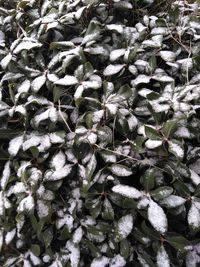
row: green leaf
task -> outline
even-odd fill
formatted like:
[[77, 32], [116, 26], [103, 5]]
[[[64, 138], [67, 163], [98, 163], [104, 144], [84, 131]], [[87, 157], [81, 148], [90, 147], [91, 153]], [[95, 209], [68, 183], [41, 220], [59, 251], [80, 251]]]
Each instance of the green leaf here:
[[36, 244], [32, 244], [31, 247], [31, 251], [32, 251], [34, 255], [39, 256], [40, 254], [40, 246]]
[[130, 249], [130, 243], [127, 239], [123, 239], [120, 243], [120, 253], [123, 258], [126, 259], [129, 257]]
[[187, 246], [190, 246], [191, 245], [190, 241], [189, 241], [183, 236], [171, 233], [166, 236], [165, 237], [166, 242], [170, 244], [170, 245], [176, 249], [181, 250], [185, 250], [183, 249]]
[[169, 196], [173, 193], [173, 188], [168, 186], [162, 186], [164, 187], [160, 187], [150, 192], [151, 196], [156, 200], [161, 200]]
[[144, 186], [145, 191], [148, 192], [154, 188], [155, 182], [155, 170], [153, 169], [149, 169], [149, 171], [148, 169], [142, 177], [142, 182]]
[[114, 220], [114, 211], [112, 206], [109, 200], [106, 198], [103, 203], [103, 209], [101, 214], [103, 219], [106, 220]]
[[178, 128], [178, 124], [177, 120], [168, 120], [164, 125], [162, 129], [162, 131], [163, 135], [167, 138], [171, 138]]
[[160, 240], [160, 236], [158, 232], [157, 232], [153, 229], [147, 226], [144, 220], [141, 225], [141, 228], [142, 230], [147, 236], [148, 237], [153, 240]]
[[163, 138], [159, 132], [159, 131], [154, 128], [150, 126], [145, 125], [145, 133], [148, 138], [155, 140], [161, 140]]

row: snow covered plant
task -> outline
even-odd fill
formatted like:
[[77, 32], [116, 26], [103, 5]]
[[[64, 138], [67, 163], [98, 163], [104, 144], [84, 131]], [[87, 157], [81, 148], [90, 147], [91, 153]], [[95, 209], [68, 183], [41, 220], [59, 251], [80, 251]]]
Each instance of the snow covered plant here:
[[[200, 3], [194, 1], [114, 0], [0, 0], [0, 266], [5, 267], [121, 267], [125, 266], [144, 267], [197, 267], [200, 263], [200, 80]], [[170, 10], [166, 7], [171, 3]]]

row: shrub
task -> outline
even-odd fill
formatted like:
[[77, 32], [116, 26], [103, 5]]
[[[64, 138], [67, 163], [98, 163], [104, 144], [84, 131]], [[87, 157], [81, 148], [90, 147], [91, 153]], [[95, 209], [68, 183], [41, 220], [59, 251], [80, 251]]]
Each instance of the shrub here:
[[200, 7], [198, 3], [174, 2], [169, 10], [164, 4], [156, 8], [158, 1], [148, 0], [138, 1], [130, 0], [118, 1], [78, 0], [74, 1], [60, 0], [22, 0], [2, 2], [0, 10], [0, 38], [1, 76], [0, 99], [0, 132], [1, 144], [0, 151], [1, 185], [0, 198], [0, 230], [1, 266], [7, 267], [12, 266], [90, 267], [157, 266], [179, 266], [196, 267], [200, 262], [200, 245], [199, 241], [200, 219], [200, 85]]

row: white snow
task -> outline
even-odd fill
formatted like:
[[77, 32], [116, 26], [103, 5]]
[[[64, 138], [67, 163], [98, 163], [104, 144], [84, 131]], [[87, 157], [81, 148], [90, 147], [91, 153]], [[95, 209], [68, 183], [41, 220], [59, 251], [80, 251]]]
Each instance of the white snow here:
[[35, 266], [36, 265], [40, 265], [41, 264], [41, 260], [39, 259], [40, 258], [35, 255], [30, 251], [28, 253], [32, 262], [34, 265]]
[[59, 143], [63, 143], [64, 141], [64, 136], [60, 134], [58, 133], [60, 132], [53, 132], [55, 133], [50, 133], [50, 137], [49, 135], [51, 143], [54, 144]]
[[54, 156], [51, 162], [51, 167], [55, 168], [57, 170], [61, 169], [65, 164], [66, 160], [65, 154], [61, 151], [60, 151], [55, 155]]
[[49, 118], [49, 116], [50, 110], [48, 109], [42, 113], [39, 114], [35, 116], [33, 120], [34, 120], [34, 124], [36, 125], [37, 128], [39, 126], [40, 122], [45, 120]]
[[11, 173], [10, 166], [10, 161], [7, 161], [4, 167], [4, 168], [0, 182], [1, 187], [4, 191], [5, 189], [7, 184]]
[[139, 198], [142, 196], [142, 193], [138, 190], [133, 187], [131, 187], [127, 185], [117, 185], [112, 188], [113, 193], [114, 192], [120, 194], [123, 196], [130, 198], [138, 199]]
[[70, 253], [69, 256], [71, 264], [71, 267], [77, 267], [79, 266], [80, 256], [80, 251], [79, 247], [72, 242], [73, 241], [68, 241], [66, 245], [66, 247]]
[[152, 140], [150, 139], [145, 142], [145, 146], [149, 149], [154, 149], [161, 146], [162, 144], [162, 140]]
[[123, 25], [111, 24], [107, 25], [106, 24], [106, 28], [109, 30], [113, 31], [114, 30], [121, 34], [123, 33]]
[[111, 116], [112, 115], [116, 115], [118, 107], [117, 104], [106, 104], [105, 106], [108, 110]]
[[170, 262], [169, 257], [163, 245], [159, 248], [159, 249], [157, 253], [156, 259], [157, 267], [170, 267]]
[[52, 172], [47, 171], [45, 174], [44, 179], [44, 181], [56, 181], [61, 179], [65, 177], [71, 172], [72, 166], [68, 164], [68, 165], [63, 166], [62, 169], [57, 169], [56, 171]]
[[148, 84], [150, 81], [151, 77], [143, 74], [140, 74], [140, 76], [139, 74], [135, 80], [133, 80], [134, 85], [138, 85], [142, 83]]
[[56, 108], [55, 107], [51, 107], [49, 110], [49, 119], [53, 122], [55, 123], [58, 119], [58, 112]]
[[91, 145], [96, 144], [97, 140], [97, 134], [92, 132], [88, 134], [87, 137], [88, 140]]
[[83, 85], [82, 84], [78, 86], [76, 90], [74, 95], [74, 99], [76, 100], [81, 97], [84, 90], [85, 89]]
[[39, 144], [38, 148], [39, 152], [44, 152], [51, 147], [50, 139], [48, 134], [41, 136], [40, 146]]
[[164, 234], [167, 230], [167, 218], [163, 210], [157, 203], [152, 200], [151, 200], [149, 204], [148, 211], [147, 210], [148, 215], [148, 219], [152, 225], [155, 229], [156, 230], [162, 234]]
[[74, 233], [72, 238], [74, 243], [80, 243], [81, 240], [84, 233], [82, 227], [80, 227], [82, 226], [78, 227]]
[[31, 85], [33, 92], [37, 93], [45, 83], [46, 81], [46, 75], [42, 75], [36, 78], [32, 81]]
[[120, 238], [124, 238], [123, 239], [127, 237], [131, 232], [133, 228], [133, 216], [131, 214], [127, 214], [129, 215], [124, 216], [121, 218], [120, 219], [117, 224], [117, 233], [119, 234]]
[[184, 150], [182, 149], [180, 145], [177, 144], [170, 141], [169, 143], [168, 141], [170, 152], [172, 152], [176, 157], [180, 158], [183, 158], [184, 154]]
[[49, 207], [45, 202], [41, 200], [37, 200], [37, 211], [39, 218], [42, 218], [48, 216], [49, 212]]
[[196, 229], [200, 227], [200, 212], [198, 208], [196, 207], [195, 202], [192, 202], [192, 204], [189, 210], [188, 215], [188, 222], [189, 226], [190, 226], [194, 229]]
[[119, 49], [113, 50], [110, 54], [110, 61], [112, 61], [112, 62], [116, 60], [122, 56], [123, 54], [124, 56], [125, 50], [126, 49], [121, 48], [123, 49]]
[[22, 50], [29, 50], [35, 48], [41, 47], [43, 45], [40, 43], [36, 43], [29, 41], [23, 41], [14, 49], [13, 53], [16, 54], [20, 53]]
[[189, 128], [187, 128], [183, 126], [181, 127], [179, 127], [177, 131], [175, 133], [178, 137], [185, 138], [190, 138], [191, 135], [188, 129]]
[[16, 137], [9, 142], [9, 144], [8, 151], [11, 156], [16, 156], [23, 143], [24, 138], [22, 134], [21, 136]]
[[118, 176], [123, 177], [130, 176], [132, 173], [132, 171], [128, 168], [125, 166], [119, 164], [115, 164], [111, 166], [110, 169], [112, 172], [114, 174]]
[[121, 267], [125, 266], [126, 262], [124, 258], [120, 255], [119, 254], [117, 255], [112, 259], [110, 261], [110, 267]]
[[168, 51], [160, 51], [160, 55], [162, 59], [166, 61], [173, 62], [176, 58], [176, 54], [174, 52]]
[[108, 65], [105, 69], [103, 73], [104, 76], [110, 76], [116, 74], [121, 71], [124, 66], [123, 64], [118, 64], [114, 65], [110, 64], [111, 65]]
[[165, 198], [160, 202], [161, 204], [162, 205], [163, 205], [169, 208], [173, 208], [183, 205], [186, 201], [185, 199], [179, 196], [173, 195], [171, 195]]
[[18, 208], [16, 209], [20, 212], [27, 211], [30, 211], [34, 209], [34, 200], [32, 196], [30, 195], [28, 196], [23, 199], [22, 200], [19, 204]]
[[16, 229], [14, 227], [14, 229], [8, 232], [7, 233], [5, 237], [5, 243], [8, 245], [13, 239], [16, 233]]
[[109, 263], [109, 258], [108, 258], [104, 256], [103, 256], [99, 258], [95, 258], [92, 262], [90, 266], [91, 267], [106, 267]]
[[191, 169], [190, 168], [191, 177], [190, 177], [193, 183], [196, 185], [200, 184], [200, 177], [196, 172]]
[[25, 151], [32, 147], [37, 146], [40, 144], [41, 138], [39, 136], [35, 135], [27, 135], [26, 138], [27, 139], [23, 144], [23, 151]]
[[10, 53], [4, 57], [1, 61], [0, 63], [2, 68], [5, 69], [6, 69], [12, 58], [12, 54]]
[[146, 197], [142, 198], [137, 204], [137, 208], [139, 209], [143, 209], [146, 208], [149, 204], [149, 199]]
[[26, 188], [24, 184], [25, 183], [20, 182], [16, 182], [16, 184], [14, 185], [12, 193], [17, 194], [18, 194], [26, 192]]
[[65, 75], [64, 78], [61, 79], [55, 82], [54, 84], [58, 85], [69, 86], [77, 84], [78, 82], [77, 78], [73, 76], [67, 75]]
[[58, 219], [57, 219], [56, 223], [57, 229], [59, 229], [63, 227], [65, 225], [66, 225], [70, 233], [72, 231], [74, 219], [73, 218], [71, 215], [68, 214], [63, 217]]

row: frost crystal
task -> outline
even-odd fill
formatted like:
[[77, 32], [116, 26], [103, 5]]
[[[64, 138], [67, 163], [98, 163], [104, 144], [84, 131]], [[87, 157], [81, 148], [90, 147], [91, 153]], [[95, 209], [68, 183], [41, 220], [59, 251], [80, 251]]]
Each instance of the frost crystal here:
[[155, 229], [162, 234], [164, 234], [167, 230], [167, 218], [162, 208], [155, 202], [151, 200], [149, 204], [148, 211], [148, 218], [150, 222]]
[[126, 197], [131, 198], [137, 199], [141, 197], [142, 195], [142, 193], [138, 190], [133, 187], [132, 187], [125, 185], [117, 185], [113, 187], [112, 190], [114, 192]]

